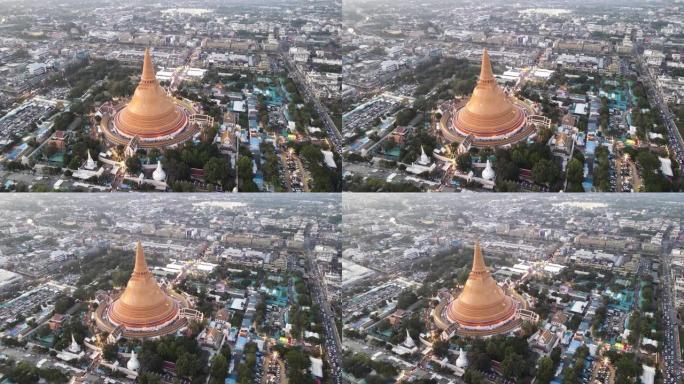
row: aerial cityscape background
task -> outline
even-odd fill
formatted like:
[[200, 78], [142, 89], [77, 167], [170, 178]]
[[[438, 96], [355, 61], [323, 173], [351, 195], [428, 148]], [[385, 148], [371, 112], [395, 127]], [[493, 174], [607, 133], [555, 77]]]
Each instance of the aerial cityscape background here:
[[339, 382], [341, 340], [337, 298], [341, 275], [337, 226], [341, 220], [338, 194], [284, 195], [266, 198], [261, 195], [240, 195], [240, 199], [221, 197], [231, 195], [166, 195], [154, 198], [137, 195], [35, 194], [29, 195], [5, 195], [0, 201], [0, 233], [0, 374], [6, 383], [113, 382], [125, 383], [200, 382], [222, 383]]
[[342, 45], [344, 52], [342, 103], [344, 171], [344, 190], [361, 192], [388, 191], [534, 191], [599, 192], [678, 191], [682, 189], [681, 165], [684, 161], [682, 89], [682, 7], [679, 1], [513, 1], [370, 1], [344, 0]]
[[162, 0], [157, 2], [84, 0], [0, 0], [0, 193], [0, 235], [0, 384], [84, 383], [135, 384], [684, 384], [684, 230], [684, 138], [684, 2], [680, 0], [523, 0], [512, 2], [497, 0]]
[[411, 194], [346, 194], [343, 199], [342, 248], [342, 298], [344, 380], [355, 382], [365, 377], [368, 382], [455, 383], [524, 383], [533, 380], [538, 383], [681, 383], [683, 271], [682, 195], [676, 194], [621, 195], [523, 195], [517, 194], [464, 196]]
[[97, 1], [31, 2], [33, 1], [0, 1], [0, 181], [2, 190], [19, 191], [275, 191], [332, 192], [341, 190], [341, 121], [338, 103], [342, 64], [339, 41], [341, 3], [331, 0], [210, 1], [141, 3], [134, 0], [114, 3]]

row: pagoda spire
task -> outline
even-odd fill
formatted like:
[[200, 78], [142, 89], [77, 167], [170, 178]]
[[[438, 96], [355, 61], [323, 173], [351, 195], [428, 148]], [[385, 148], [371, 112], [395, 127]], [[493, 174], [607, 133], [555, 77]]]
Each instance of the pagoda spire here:
[[475, 243], [474, 248], [473, 263], [471, 272], [476, 273], [482, 273], [487, 272], [487, 268], [483, 257], [480, 245], [479, 238]]
[[141, 81], [156, 81], [156, 76], [149, 47], [148, 49], [146, 47], [144, 55], [143, 68], [141, 77]]
[[487, 83], [491, 82], [495, 80], [492, 69], [488, 52], [487, 48], [484, 48], [482, 56], [481, 69], [480, 75], [478, 83], [488, 82]]
[[136, 247], [135, 267], [133, 272], [141, 274], [144, 273], [149, 273], [149, 272], [140, 240], [138, 240]]

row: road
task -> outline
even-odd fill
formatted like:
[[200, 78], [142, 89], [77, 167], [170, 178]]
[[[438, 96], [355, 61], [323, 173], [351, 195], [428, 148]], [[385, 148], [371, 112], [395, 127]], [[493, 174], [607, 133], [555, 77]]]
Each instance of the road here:
[[660, 111], [661, 117], [665, 123], [668, 134], [669, 147], [672, 152], [671, 155], [679, 164], [684, 164], [684, 142], [666, 102], [664, 100], [662, 90], [658, 85], [654, 75], [648, 67], [644, 64], [642, 58], [638, 57], [638, 64], [642, 79], [647, 87], [649, 98], [652, 105], [654, 104]]
[[673, 294], [670, 267], [671, 260], [669, 254], [664, 257], [662, 265], [662, 277], [663, 297], [662, 304], [664, 340], [662, 350], [663, 384], [679, 384], [684, 377], [684, 366], [681, 359], [681, 352], [679, 336], [679, 324], [677, 318], [677, 312], [673, 302]]
[[326, 289], [324, 285], [324, 278], [321, 274], [316, 263], [314, 253], [308, 252], [308, 259], [309, 271], [313, 297], [322, 310], [323, 322], [325, 329], [325, 346], [331, 368], [334, 383], [338, 384], [342, 384], [341, 373], [341, 359], [342, 343], [335, 320], [336, 317], [332, 310]]
[[332, 143], [337, 153], [342, 153], [342, 136], [339, 130], [330, 116], [328, 109], [324, 106], [317, 97], [315, 97], [305, 78], [305, 74], [302, 73], [291, 63], [289, 58], [285, 55], [285, 60], [288, 71], [295, 81], [301, 94], [307, 102], [313, 105], [320, 118], [324, 125], [331, 143]]

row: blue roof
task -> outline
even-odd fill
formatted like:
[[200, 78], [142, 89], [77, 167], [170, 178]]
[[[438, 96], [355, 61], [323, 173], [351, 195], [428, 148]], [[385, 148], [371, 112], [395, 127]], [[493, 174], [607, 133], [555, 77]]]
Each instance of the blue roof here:
[[250, 138], [250, 150], [253, 152], [259, 151], [261, 142], [262, 141], [260, 137], [257, 137], [253, 136], [251, 137]]
[[260, 190], [264, 188], [264, 183], [263, 176], [258, 174], [253, 177], [253, 181], [257, 186]]
[[574, 355], [577, 349], [582, 345], [581, 341], [577, 340], [573, 340], [570, 344], [568, 348], [566, 353], [569, 355]]
[[236, 351], [243, 351], [245, 346], [249, 341], [249, 339], [243, 336], [239, 336], [236, 343], [235, 347]]
[[595, 150], [597, 146], [597, 142], [595, 140], [591, 140], [586, 142], [586, 153], [592, 155], [595, 153]]
[[28, 144], [26, 143], [22, 143], [22, 144], [15, 146], [6, 156], [7, 159], [13, 160], [17, 158], [19, 154], [26, 150], [28, 146]]

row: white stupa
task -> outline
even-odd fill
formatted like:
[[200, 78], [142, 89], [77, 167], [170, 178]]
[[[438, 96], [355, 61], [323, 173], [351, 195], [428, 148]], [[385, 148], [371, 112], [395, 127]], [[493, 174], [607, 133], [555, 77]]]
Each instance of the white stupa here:
[[155, 181], [163, 181], [166, 179], [166, 175], [163, 169], [160, 161], [158, 159], [157, 167], [154, 172], [152, 176]]
[[85, 165], [84, 166], [85, 169], [89, 170], [93, 170], [97, 168], [97, 163], [92, 159], [89, 149], [87, 152], [87, 160]]
[[420, 157], [417, 161], [417, 163], [424, 166], [428, 166], [431, 162], [430, 159], [425, 152], [423, 147], [421, 144], [421, 153]]
[[436, 168], [436, 163], [433, 163], [430, 158], [425, 152], [423, 146], [421, 146], [421, 154], [418, 159], [405, 169], [408, 173], [419, 174], [426, 172], [431, 172]]
[[482, 178], [486, 180], [492, 181], [495, 177], [495, 173], [491, 165], [491, 163], [489, 159], [488, 158], [486, 165], [486, 166], [482, 173]]
[[456, 367], [464, 369], [468, 366], [468, 362], [467, 358], [466, 353], [461, 347], [459, 350], [459, 356], [456, 362]]
[[406, 331], [406, 338], [403, 343], [404, 346], [410, 349], [414, 348], [416, 346], [414, 341], [410, 335], [408, 329]]
[[134, 350], [131, 351], [131, 356], [127, 363], [127, 367], [129, 370], [136, 371], [140, 368], [140, 364], [137, 358], [136, 354]]
[[68, 351], [72, 353], [77, 354], [81, 352], [81, 348], [75, 340], [74, 336], [72, 333], [71, 338], [72, 340], [70, 346], [68, 347]]

